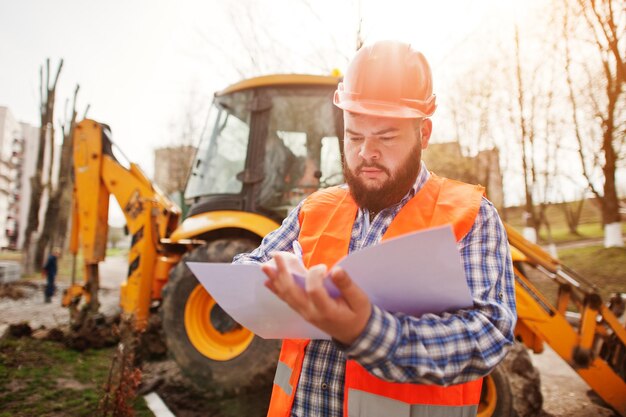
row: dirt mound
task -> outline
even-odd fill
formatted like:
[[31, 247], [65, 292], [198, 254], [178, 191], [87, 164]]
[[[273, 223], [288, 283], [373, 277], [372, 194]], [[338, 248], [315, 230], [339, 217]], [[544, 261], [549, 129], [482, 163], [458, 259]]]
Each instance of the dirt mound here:
[[44, 326], [39, 326], [41, 327], [33, 331], [32, 336], [34, 339], [64, 343], [65, 341], [65, 336], [68, 331], [67, 327], [56, 327], [48, 329]]
[[145, 361], [142, 366], [142, 382], [138, 392], [141, 396], [151, 392], [156, 392], [163, 400], [171, 411], [178, 417], [236, 417], [240, 416], [255, 417], [264, 417], [267, 411], [271, 394], [271, 385], [259, 385], [257, 390], [234, 393], [225, 393], [215, 389], [203, 389], [195, 384], [183, 374], [174, 360], [170, 359], [155, 361]]
[[173, 360], [165, 360], [156, 362], [144, 362], [142, 384], [139, 390], [140, 395], [153, 391], [157, 392], [172, 412], [178, 417], [233, 417], [237, 416], [262, 417], [266, 415], [271, 394], [271, 386], [265, 386], [255, 391], [250, 391], [232, 395], [226, 395], [220, 391], [201, 390], [184, 376]]
[[51, 341], [62, 342], [65, 340], [65, 332], [59, 328], [51, 328], [53, 329], [49, 329], [47, 334], [45, 338], [45, 340]]
[[21, 322], [21, 323], [9, 325], [7, 329], [2, 337], [10, 337], [14, 338], [29, 337], [31, 336], [33, 331], [28, 322]]
[[151, 314], [149, 318], [147, 327], [144, 331], [140, 333], [136, 353], [137, 357], [140, 362], [146, 360], [155, 360], [164, 359], [167, 353], [167, 347], [164, 341], [165, 337], [162, 328], [160, 314]]
[[42, 326], [34, 330], [27, 321], [9, 325], [2, 337], [13, 338], [31, 337], [38, 340], [53, 341], [62, 343], [75, 350], [82, 351], [93, 348], [95, 349], [112, 346], [116, 345], [119, 340], [119, 336], [117, 326], [119, 323], [119, 316], [113, 317], [106, 317], [102, 316], [88, 322], [77, 328], [71, 328], [64, 326], [49, 328]]
[[118, 315], [108, 317], [101, 314], [96, 314], [84, 318], [83, 320], [70, 326], [69, 332], [65, 336], [64, 343], [70, 348], [80, 351], [93, 348], [94, 349], [113, 346], [119, 342], [119, 332], [118, 327], [120, 323], [120, 316]]
[[21, 280], [8, 283], [0, 283], [0, 299], [7, 298], [13, 300], [18, 300], [30, 297], [33, 293], [41, 288], [41, 284], [29, 281]]
[[26, 297], [27, 295], [24, 289], [14, 283], [9, 283], [5, 284], [0, 284], [0, 298], [9, 298], [15, 300], [21, 299]]

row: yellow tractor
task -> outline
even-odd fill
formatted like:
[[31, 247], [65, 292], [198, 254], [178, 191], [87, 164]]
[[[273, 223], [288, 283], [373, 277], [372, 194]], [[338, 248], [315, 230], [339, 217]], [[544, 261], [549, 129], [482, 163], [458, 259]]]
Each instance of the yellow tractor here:
[[[120, 304], [124, 313], [132, 317], [138, 331], [145, 329], [151, 314], [160, 314], [167, 347], [183, 372], [199, 385], [216, 387], [223, 391], [236, 391], [261, 382], [271, 384], [279, 347], [278, 342], [259, 338], [230, 318], [201, 286], [186, 266], [185, 261], [230, 262], [235, 254], [255, 249], [266, 234], [277, 228], [290, 209], [315, 190], [342, 183], [342, 155], [343, 121], [341, 112], [331, 103], [339, 79], [335, 77], [304, 75], [272, 75], [245, 80], [216, 93], [206, 129], [203, 135], [186, 185], [185, 198], [191, 205], [187, 217], [179, 224], [180, 210], [152, 184], [135, 163], [125, 167], [114, 155], [110, 129], [105, 125], [88, 119], [78, 124], [73, 138], [75, 179], [72, 252], [81, 250], [84, 261], [84, 285], [75, 284], [68, 292], [68, 300], [84, 296], [97, 301], [98, 264], [105, 257], [109, 195], [113, 195], [124, 212], [132, 239], [127, 280], [122, 286]], [[600, 302], [593, 288], [581, 284], [555, 260], [508, 228], [517, 265], [543, 269], [563, 289], [556, 307], [552, 306], [527, 279], [521, 267], [517, 269], [518, 324], [515, 335], [528, 347], [539, 353], [545, 340], [584, 377], [593, 389], [619, 413], [626, 416], [626, 384], [624, 380], [626, 332], [613, 313]], [[485, 381], [479, 416], [507, 416], [512, 412], [514, 401], [505, 369], [500, 367]], [[564, 312], [571, 305], [577, 306], [583, 314], [579, 325], [569, 325]]]

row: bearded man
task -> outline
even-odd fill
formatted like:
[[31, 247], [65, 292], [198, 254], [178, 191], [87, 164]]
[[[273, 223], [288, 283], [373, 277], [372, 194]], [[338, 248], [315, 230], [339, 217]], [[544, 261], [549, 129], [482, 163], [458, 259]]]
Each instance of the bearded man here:
[[[233, 262], [242, 263], [275, 261], [276, 267], [262, 266], [267, 278], [266, 286], [306, 320], [331, 336], [333, 340], [283, 340], [268, 416], [476, 416], [482, 380], [502, 359], [513, 340], [513, 329], [516, 321], [513, 273], [506, 234], [495, 208], [484, 196], [482, 187], [456, 182], [429, 173], [421, 159], [421, 151], [427, 147], [432, 131], [431, 116], [436, 108], [430, 68], [424, 56], [406, 43], [386, 41], [367, 46], [357, 52], [335, 94], [334, 103], [344, 111], [344, 185], [318, 191], [299, 204], [283, 222], [280, 228], [269, 234], [254, 252], [237, 256]], [[332, 266], [346, 254], [377, 244], [387, 238], [444, 224], [452, 224], [473, 301], [473, 308], [416, 317], [399, 312], [389, 312], [371, 303], [368, 297], [340, 267], [332, 268], [329, 276], [341, 295], [333, 299], [322, 284], [325, 268], [310, 268], [318, 264]], [[304, 289], [295, 283], [279, 251], [292, 251], [295, 242], [301, 248], [309, 285]]]

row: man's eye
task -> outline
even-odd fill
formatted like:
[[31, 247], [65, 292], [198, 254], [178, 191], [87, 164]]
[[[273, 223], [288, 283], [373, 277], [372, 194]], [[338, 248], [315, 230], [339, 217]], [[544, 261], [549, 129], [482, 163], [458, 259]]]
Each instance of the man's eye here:
[[396, 136], [384, 136], [379, 138], [383, 141], [388, 141], [392, 140], [396, 138]]
[[363, 140], [363, 137], [351, 136], [347, 138], [351, 141], [358, 141]]

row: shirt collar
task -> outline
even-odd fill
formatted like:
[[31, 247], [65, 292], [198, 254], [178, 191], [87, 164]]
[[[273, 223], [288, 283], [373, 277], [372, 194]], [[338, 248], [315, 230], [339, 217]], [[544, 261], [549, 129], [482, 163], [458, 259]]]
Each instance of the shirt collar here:
[[424, 161], [420, 161], [421, 165], [417, 178], [412, 188], [408, 192], [402, 200], [401, 200], [403, 205], [418, 192], [419, 192], [424, 185], [430, 177], [430, 174], [428, 170]]

